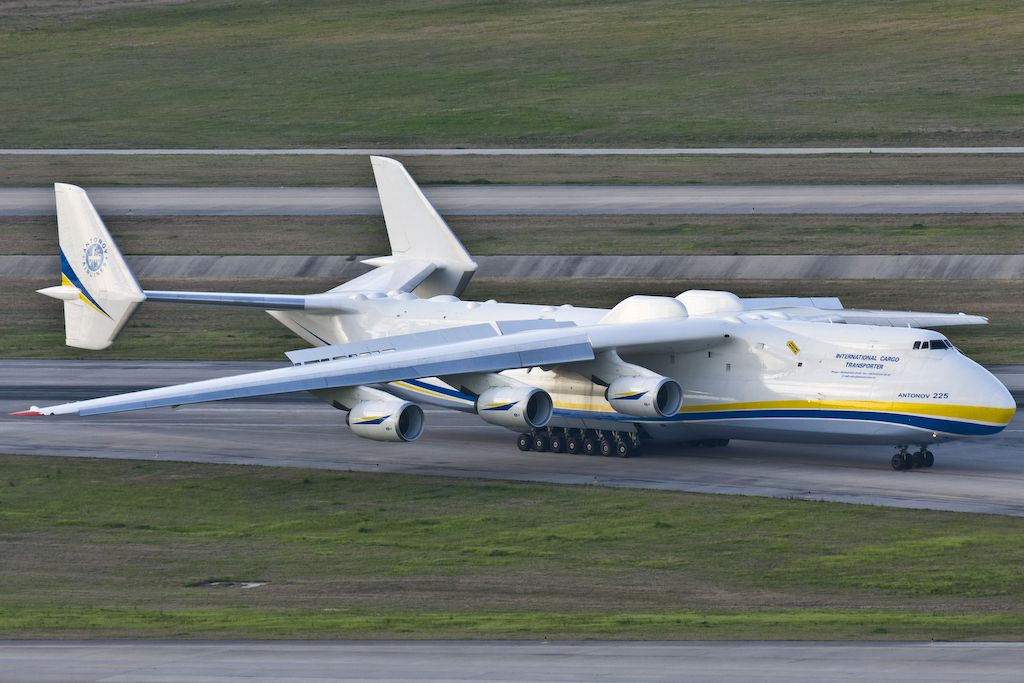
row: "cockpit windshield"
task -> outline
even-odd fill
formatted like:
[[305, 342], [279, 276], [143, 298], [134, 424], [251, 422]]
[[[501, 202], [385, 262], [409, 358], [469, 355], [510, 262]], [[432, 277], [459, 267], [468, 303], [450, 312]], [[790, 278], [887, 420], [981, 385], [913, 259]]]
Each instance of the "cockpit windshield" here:
[[946, 350], [955, 348], [948, 340], [942, 339], [931, 339], [933, 340], [915, 341], [913, 347], [914, 350]]

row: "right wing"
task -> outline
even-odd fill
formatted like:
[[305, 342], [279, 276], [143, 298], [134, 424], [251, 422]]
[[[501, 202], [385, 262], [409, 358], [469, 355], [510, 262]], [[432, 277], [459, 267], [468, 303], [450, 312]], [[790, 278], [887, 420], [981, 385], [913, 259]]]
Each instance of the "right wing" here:
[[744, 310], [741, 318], [774, 313], [785, 315], [790, 319], [812, 322], [826, 322], [895, 327], [925, 328], [988, 324], [988, 319], [983, 316], [929, 312], [856, 309], [846, 309], [837, 297], [772, 297], [768, 298], [750, 298], [738, 299]]

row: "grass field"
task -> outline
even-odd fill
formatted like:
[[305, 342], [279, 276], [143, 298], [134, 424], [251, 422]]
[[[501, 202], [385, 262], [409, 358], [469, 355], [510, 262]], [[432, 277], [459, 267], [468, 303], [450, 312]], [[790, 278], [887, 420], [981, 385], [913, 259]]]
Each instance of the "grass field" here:
[[0, 536], [4, 544], [4, 590], [0, 595], [0, 634], [4, 637], [403, 637], [615, 638], [1018, 639], [1024, 636], [1024, 519], [727, 496], [265, 468], [3, 456], [4, 485], [0, 497]]
[[[475, 278], [463, 296], [469, 300], [497, 299], [510, 302], [557, 304], [569, 302], [581, 306], [609, 307], [635, 293], [672, 296], [691, 288], [727, 289], [743, 296], [802, 295], [839, 296], [848, 307], [925, 310], [953, 312], [962, 311], [990, 316], [989, 326], [944, 329], [950, 339], [975, 360], [988, 363], [1024, 363], [1024, 281], [942, 281], [939, 288], [934, 281], [847, 280], [829, 281], [745, 280], [717, 281], [598, 279], [570, 279], [543, 281], [514, 281]], [[35, 294], [34, 290], [53, 284], [50, 280], [5, 280], [0, 280], [0, 295], [9, 304], [0, 311], [0, 347], [5, 358], [175, 359], [281, 360], [283, 352], [305, 346], [303, 342], [260, 310], [151, 303], [142, 306], [109, 351], [85, 352], [64, 346], [63, 319], [60, 303]], [[338, 283], [331, 281], [299, 279], [272, 281], [254, 279], [228, 282], [216, 280], [156, 281], [143, 283], [149, 288], [307, 293], [324, 291]]]
[[[500, 184], [558, 184], [567, 183], [687, 185], [692, 184], [802, 183], [806, 184], [1017, 183], [1024, 182], [1024, 155], [977, 154], [973, 155], [838, 155], [818, 156], [573, 156], [487, 157], [479, 156], [399, 157], [419, 183], [426, 185], [452, 183]], [[90, 187], [127, 185], [132, 186], [374, 186], [368, 157], [316, 156], [29, 156], [0, 154], [0, 186], [45, 186], [57, 181]]]
[[[1024, 253], [1024, 214], [920, 215], [893, 215], [627, 216], [507, 216], [451, 217], [446, 220], [472, 255], [554, 254], [614, 254], [618, 255], [681, 254], [983, 254]], [[124, 253], [143, 255], [223, 255], [244, 254], [283, 255], [370, 255], [390, 253], [382, 217], [123, 217], [113, 216], [104, 220]], [[0, 217], [4, 251], [8, 254], [57, 254], [56, 217]]]
[[105, 12], [99, 0], [86, 0], [94, 16], [23, 12], [19, 3], [6, 3], [0, 21], [0, 115], [3, 147], [136, 146], [203, 146], [548, 145], [893, 144], [1017, 144], [1023, 103], [1018, 62], [1024, 35], [1024, 6], [999, 0], [902, 0], [836, 4], [827, 0], [669, 2], [426, 2], [412, 6], [393, 3], [286, 0], [254, 6], [240, 0], [210, 0]]

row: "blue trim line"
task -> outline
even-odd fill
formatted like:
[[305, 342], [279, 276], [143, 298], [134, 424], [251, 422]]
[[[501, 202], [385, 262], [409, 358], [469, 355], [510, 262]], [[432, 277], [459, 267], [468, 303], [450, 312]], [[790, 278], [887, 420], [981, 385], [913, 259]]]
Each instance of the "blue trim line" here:
[[476, 397], [468, 394], [444, 387], [435, 385], [419, 380], [405, 380], [407, 383], [422, 389], [433, 391], [447, 396], [472, 402], [476, 400]]
[[992, 435], [1000, 432], [1006, 427], [961, 421], [895, 413], [864, 411], [781, 409], [718, 411], [683, 413], [667, 418], [638, 418], [616, 413], [605, 413], [594, 411], [556, 409], [554, 413], [561, 417], [577, 417], [632, 422], [693, 422], [719, 420], [785, 418], [854, 420], [892, 424], [900, 424], [931, 431], [969, 436]]
[[355, 424], [360, 425], [376, 425], [380, 424], [392, 416], [388, 415], [382, 417], [371, 420], [367, 420], [359, 421]]
[[61, 273], [100, 311], [113, 321], [113, 319], [90, 293], [75, 272], [62, 249], [60, 249], [61, 267]]
[[509, 411], [512, 407], [518, 403], [518, 401], [513, 401], [515, 402], [507, 403], [502, 405], [484, 408], [482, 410], [489, 411]]

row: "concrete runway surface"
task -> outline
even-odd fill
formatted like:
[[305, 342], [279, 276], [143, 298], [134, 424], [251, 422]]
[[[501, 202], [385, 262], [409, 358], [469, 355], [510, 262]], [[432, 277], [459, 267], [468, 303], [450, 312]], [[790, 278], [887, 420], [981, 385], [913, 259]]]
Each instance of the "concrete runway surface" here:
[[[800, 279], [804, 280], [873, 279], [958, 279], [1019, 280], [1024, 278], [1024, 254], [928, 255], [924, 254], [876, 255], [660, 255], [625, 256], [563, 254], [556, 256], [534, 255], [472, 256], [478, 265], [476, 278], [512, 278], [518, 280], [561, 278], [706, 279]], [[346, 281], [373, 269], [360, 262], [372, 255], [341, 256], [328, 255], [134, 255], [126, 257], [128, 264], [145, 287], [147, 279], [165, 278], [256, 279], [321, 278]], [[0, 278], [55, 277], [59, 271], [58, 259], [52, 254], [44, 255], [0, 255]]]
[[[762, 185], [612, 186], [576, 185], [556, 186], [437, 186], [424, 188], [424, 192], [442, 215], [758, 214], [902, 214], [931, 213], [1024, 213], [1024, 184], [950, 185]], [[377, 189], [360, 187], [314, 188], [134, 187], [112, 188], [86, 188], [101, 215], [381, 215]], [[54, 200], [52, 188], [0, 188], [0, 216], [54, 215]]]
[[469, 642], [465, 641], [297, 642], [7, 642], [0, 642], [0, 680], [27, 683], [94, 683], [120, 681], [160, 683], [351, 681], [411, 682], [415, 681], [564, 682], [736, 682], [786, 683], [806, 681], [822, 682], [860, 680], [875, 683], [1019, 682], [1024, 668], [1024, 643], [890, 643], [656, 642]]
[[[84, 418], [18, 418], [6, 416], [11, 411], [139, 389], [276, 367], [274, 363], [121, 361], [0, 361], [0, 451], [5, 453], [250, 464], [499, 479], [764, 496], [1024, 516], [1024, 418], [1019, 413], [1004, 432], [996, 436], [949, 443], [935, 448], [936, 466], [930, 469], [894, 473], [888, 463], [893, 450], [883, 446], [828, 446], [735, 442], [723, 449], [702, 449], [667, 446], [648, 449], [640, 458], [625, 459], [517, 451], [513, 432], [483, 423], [475, 416], [427, 407], [425, 435], [412, 444], [377, 443], [353, 436], [344, 423], [344, 414], [304, 394], [166, 408]], [[1018, 366], [1003, 366], [995, 371], [1018, 396], [1024, 388], [1024, 372]]]
[[694, 155], [698, 156], [741, 155], [765, 156], [875, 154], [915, 155], [1024, 154], [1024, 146], [993, 146], [989, 147], [741, 147], [715, 148], [379, 148], [261, 148], [207, 149], [199, 148], [100, 149], [94, 148], [0, 149], [0, 155], [29, 156], [303, 156], [365, 156], [376, 155], [399, 156], [625, 156]]

